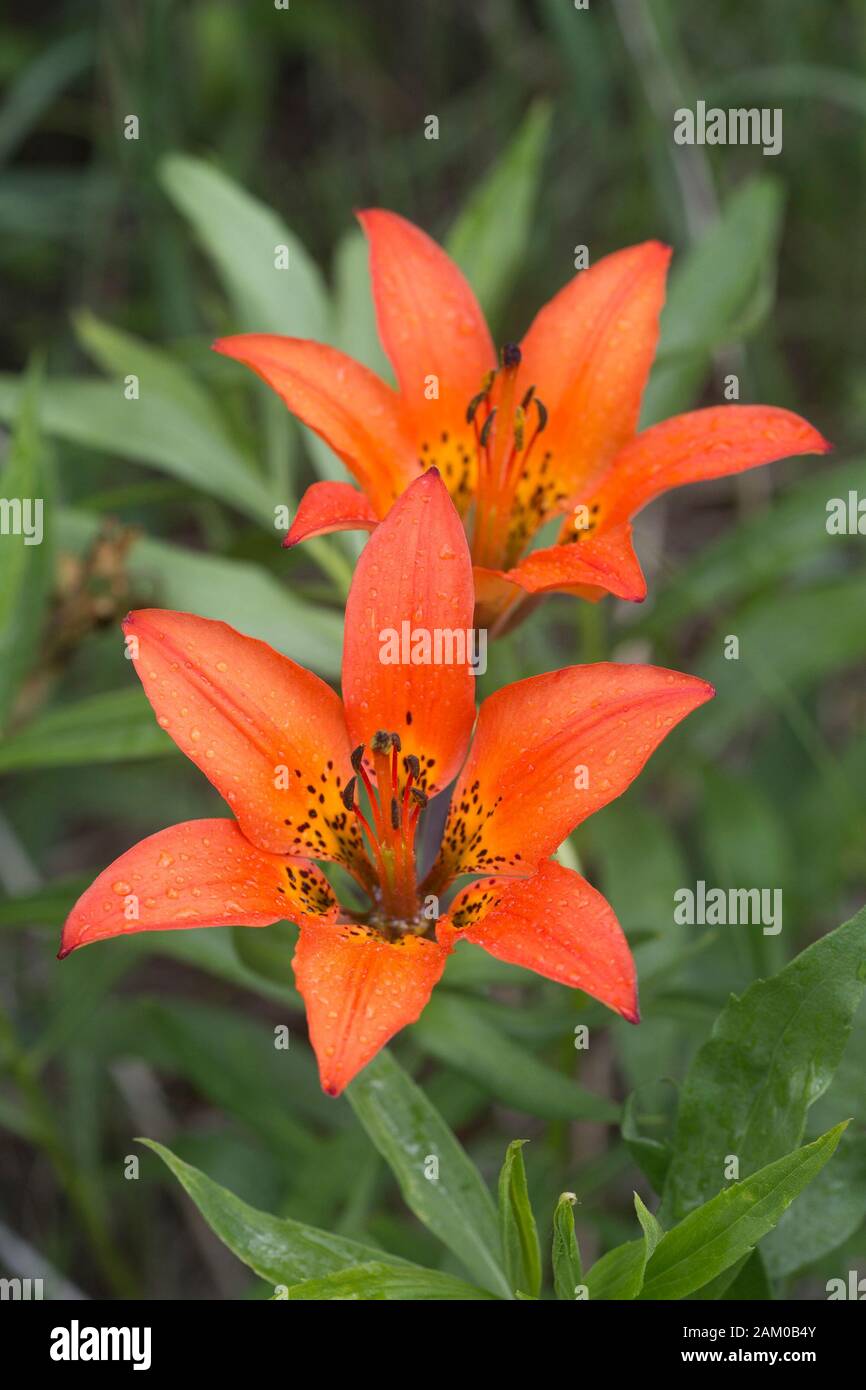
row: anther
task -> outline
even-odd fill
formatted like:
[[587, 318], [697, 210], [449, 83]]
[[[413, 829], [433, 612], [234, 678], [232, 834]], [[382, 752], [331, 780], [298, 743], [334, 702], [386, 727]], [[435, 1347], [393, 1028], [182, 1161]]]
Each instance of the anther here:
[[531, 385], [523, 397], [521, 404], [523, 409], [527, 410], [533, 398], [535, 391], [535, 385]]
[[390, 735], [391, 747], [399, 753], [402, 749], [402, 745], [400, 737], [398, 733], [395, 732]]
[[543, 431], [547, 424], [548, 420], [548, 412], [542, 401], [537, 397], [535, 397], [535, 402], [538, 412], [539, 418], [538, 431]]
[[400, 811], [399, 804], [396, 798], [392, 797], [391, 804], [391, 822], [393, 830], [398, 830], [400, 827]]
[[346, 784], [341, 793], [341, 799], [346, 809], [350, 811], [354, 809], [354, 797], [356, 782], [356, 778], [352, 777]]
[[419, 807], [424, 808], [428, 804], [429, 798], [427, 794], [419, 787], [413, 786], [410, 790], [409, 794], [415, 801]]
[[515, 412], [514, 439], [515, 449], [519, 452], [523, 449], [524, 441], [525, 414], [522, 407], [518, 407]]
[[488, 390], [482, 390], [471, 399], [467, 408], [466, 415], [467, 423], [472, 423], [479, 406], [487, 398]]
[[351, 765], [356, 773], [360, 772], [361, 762], [362, 764], [365, 749], [363, 743], [353, 750], [350, 756]]
[[420, 777], [420, 762], [418, 757], [413, 754], [408, 754], [406, 760], [406, 764], [408, 771], [415, 781]]
[[480, 434], [480, 444], [482, 448], [486, 447], [496, 413], [495, 407], [486, 418]]

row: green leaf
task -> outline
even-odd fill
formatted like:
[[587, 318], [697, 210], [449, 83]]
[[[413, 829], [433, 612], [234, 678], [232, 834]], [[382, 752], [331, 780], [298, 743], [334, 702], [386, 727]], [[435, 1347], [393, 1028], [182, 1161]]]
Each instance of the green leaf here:
[[[763, 1257], [767, 1242], [773, 1238], [775, 1230], [765, 1238], [760, 1249], [756, 1249], [739, 1266], [734, 1266], [735, 1276], [720, 1296], [726, 1300], [755, 1302], [760, 1301], [771, 1301], [774, 1296]], [[836, 1166], [832, 1164], [829, 1169], [825, 1167], [797, 1203], [797, 1211], [801, 1210], [804, 1202], [808, 1200], [816, 1184], [820, 1182], [824, 1174]], [[703, 1297], [706, 1289], [702, 1289], [696, 1296]], [[787, 1213], [781, 1219], [786, 1219]]]
[[[46, 381], [39, 397], [39, 424], [50, 436], [151, 467], [227, 503], [250, 518], [273, 529], [274, 501], [266, 486], [226, 435], [206, 424], [184, 404], [153, 387], [142, 390], [139, 400], [126, 400], [122, 383], [80, 378], [56, 378]], [[24, 388], [20, 377], [0, 374], [0, 420], [10, 421], [18, 410]]]
[[634, 1192], [634, 1203], [636, 1212], [645, 1236], [647, 1252], [647, 1258], [651, 1257], [659, 1242], [664, 1235], [664, 1231], [658, 1220], [647, 1208], [637, 1192]]
[[[289, 1219], [279, 1218], [253, 1208], [155, 1140], [141, 1139], [144, 1144], [160, 1157], [183, 1187], [217, 1237], [245, 1264], [269, 1284], [292, 1287], [305, 1280], [321, 1278], [353, 1266], [380, 1262], [383, 1251]], [[399, 1268], [404, 1263], [391, 1255], [386, 1257], [391, 1265]]]
[[[324, 341], [329, 338], [329, 310], [322, 276], [300, 242], [272, 210], [252, 197], [220, 170], [201, 160], [177, 153], [166, 156], [159, 167], [163, 186], [177, 208], [189, 222], [216, 269], [231, 300], [237, 321], [232, 331], [272, 332]], [[276, 268], [277, 248], [288, 248], [288, 269]]]
[[288, 1290], [287, 1297], [289, 1301], [352, 1301], [473, 1301], [494, 1299], [495, 1295], [440, 1272], [409, 1265], [395, 1265], [372, 1261], [341, 1272], [295, 1285]]
[[585, 1277], [588, 1298], [593, 1301], [602, 1300], [634, 1300], [641, 1290], [647, 1258], [645, 1237], [621, 1245], [606, 1253], [590, 1268]]
[[713, 350], [755, 328], [772, 305], [774, 265], [781, 222], [782, 185], [771, 176], [761, 176], [741, 185], [728, 201], [719, 220], [685, 256], [676, 260], [661, 320], [661, 334], [657, 359], [643, 402], [640, 426], [645, 427], [691, 406], [708, 373]]
[[756, 981], [741, 998], [733, 997], [717, 1020], [710, 1038], [696, 1054], [682, 1088], [674, 1145], [664, 1196], [663, 1219], [675, 1220], [719, 1190], [723, 1181], [726, 1155], [736, 1155], [742, 1172], [752, 1172], [795, 1147], [802, 1137], [807, 1110], [828, 1087], [841, 1057], [866, 984], [866, 908], [853, 919], [814, 943], [768, 981]]
[[753, 1249], [759, 1240], [772, 1229], [797, 1195], [815, 1177], [833, 1153], [848, 1122], [843, 1122], [810, 1144], [793, 1152], [733, 1185], [691, 1213], [660, 1240], [647, 1265], [641, 1298], [663, 1300], [682, 1299], [701, 1288]]
[[437, 1111], [387, 1050], [382, 1050], [347, 1088], [346, 1095], [371, 1140], [394, 1172], [408, 1207], [449, 1248], [482, 1286], [499, 1296], [512, 1297], [509, 1285], [501, 1267], [496, 1209], [480, 1174]]
[[574, 1300], [576, 1287], [584, 1281], [580, 1252], [575, 1233], [574, 1216], [575, 1193], [563, 1193], [558, 1200], [553, 1217], [552, 1265], [555, 1294], [559, 1300]]
[[499, 1222], [504, 1263], [512, 1290], [538, 1299], [541, 1285], [541, 1255], [536, 1225], [529, 1196], [522, 1150], [526, 1140], [514, 1140], [509, 1144], [499, 1180]]
[[151, 706], [140, 689], [131, 689], [92, 696], [46, 711], [0, 746], [0, 771], [5, 771], [122, 761], [170, 755], [176, 750], [155, 721]]
[[[206, 554], [160, 541], [143, 539], [134, 542], [126, 555], [126, 567], [136, 589], [138, 604], [151, 603], [223, 621], [249, 636], [264, 640], [276, 649], [327, 677], [340, 673], [342, 623], [339, 614], [298, 600], [287, 586], [254, 563]], [[86, 513], [62, 512], [61, 531], [64, 542], [75, 550], [83, 550], [97, 532], [98, 522]]]
[[614, 1248], [595, 1263], [587, 1274], [585, 1282], [590, 1300], [633, 1300], [639, 1296], [648, 1262], [664, 1234], [659, 1222], [648, 1210], [636, 1191], [634, 1197], [635, 1210], [643, 1230], [643, 1238]]
[[[53, 575], [53, 498], [37, 423], [39, 404], [45, 385], [35, 368], [23, 381], [14, 413], [15, 427], [0, 478], [4, 505], [21, 508], [19, 518], [10, 510], [11, 521], [7, 533], [0, 535], [0, 700], [0, 728], [6, 725], [21, 683], [25, 679], [39, 649], [45, 610]], [[12, 525], [22, 526], [18, 535]], [[41, 533], [38, 513], [41, 509]]]
[[214, 400], [180, 361], [170, 353], [100, 319], [88, 310], [81, 310], [74, 316], [73, 323], [79, 343], [106, 375], [123, 381], [128, 374], [138, 376], [142, 395], [154, 389], [162, 398], [172, 400], [206, 428], [217, 434], [225, 434], [225, 423]]
[[442, 1061], [477, 1081], [503, 1103], [529, 1114], [551, 1119], [587, 1118], [603, 1122], [615, 1122], [619, 1117], [619, 1108], [610, 1101], [592, 1094], [536, 1059], [526, 1048], [511, 1041], [498, 1029], [481, 1018], [473, 1006], [453, 992], [439, 991], [432, 998], [413, 1028], [413, 1035], [426, 1050]]
[[794, 1208], [784, 1214], [776, 1227], [760, 1246], [770, 1278], [787, 1277], [811, 1265], [841, 1245], [859, 1229], [866, 1218], [866, 1135], [845, 1135], [833, 1163], [824, 1168]]
[[542, 163], [550, 126], [551, 112], [548, 102], [537, 102], [531, 109], [503, 156], [472, 194], [446, 240], [447, 249], [466, 275], [487, 317], [494, 321], [519, 272], [531, 231], [533, 209], [540, 181]]

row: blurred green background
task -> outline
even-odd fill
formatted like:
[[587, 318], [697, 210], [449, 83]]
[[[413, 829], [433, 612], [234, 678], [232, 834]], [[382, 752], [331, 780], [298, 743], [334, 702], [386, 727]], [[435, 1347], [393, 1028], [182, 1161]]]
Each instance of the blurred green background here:
[[[741, 399], [793, 407], [836, 443], [836, 452], [676, 493], [655, 504], [637, 524], [651, 595], [641, 609], [556, 598], [493, 652], [484, 687], [584, 659], [654, 660], [711, 678], [720, 696], [671, 738], [628, 794], [580, 830], [571, 851], [611, 900], [636, 949], [645, 1022], [635, 1031], [567, 992], [461, 949], [434, 1004], [395, 1049], [490, 1177], [513, 1135], [529, 1136], [529, 1187], [545, 1212], [564, 1187], [578, 1192], [577, 1228], [588, 1256], [632, 1234], [633, 1159], [603, 1102], [589, 1106], [568, 1080], [615, 1102], [662, 1077], [680, 1078], [724, 1002], [851, 914], [864, 898], [866, 791], [863, 538], [827, 535], [826, 502], [862, 485], [866, 399], [864, 213], [866, 11], [857, 0], [732, 0], [723, 6], [619, 0], [577, 11], [570, 0], [358, 4], [215, 0], [8, 5], [0, 25], [0, 258], [5, 292], [0, 341], [3, 495], [46, 498], [46, 539], [38, 548], [0, 538], [0, 865], [2, 948], [0, 1272], [47, 1275], [51, 1290], [169, 1298], [244, 1296], [255, 1282], [212, 1238], [156, 1158], [144, 1153], [137, 1182], [123, 1175], [137, 1133], [157, 1138], [256, 1205], [368, 1240], [423, 1263], [441, 1263], [441, 1249], [403, 1209], [395, 1184], [346, 1104], [321, 1096], [289, 967], [292, 930], [188, 932], [114, 943], [55, 963], [59, 926], [76, 895], [117, 853], [166, 823], [223, 812], [219, 798], [161, 733], [124, 657], [118, 621], [129, 607], [153, 602], [225, 619], [334, 679], [339, 671], [341, 608], [358, 543], [341, 536], [282, 553], [272, 507], [294, 504], [308, 481], [344, 471], [247, 373], [208, 351], [214, 335], [256, 329], [330, 340], [382, 371], [354, 208], [376, 203], [403, 212], [446, 243], [472, 278], [499, 340], [519, 337], [536, 307], [572, 274], [573, 246], [587, 243], [591, 257], [654, 236], [676, 248], [660, 353], [645, 402], [645, 422], [720, 399], [723, 376], [737, 373]], [[861, 1133], [846, 1135], [847, 1195], [822, 1236], [778, 1238], [768, 1257], [783, 1292], [821, 1297], [825, 1279], [866, 1260], [866, 1147]], [[675, 147], [672, 111], [697, 101], [783, 108], [784, 149]], [[722, 887], [782, 887], [784, 931], [673, 926], [673, 892], [700, 879]], [[866, 1117], [862, 1024], [809, 1133], [847, 1114]], [[272, 247], [289, 244], [294, 273], [275, 289]], [[292, 1049], [275, 1054], [272, 1028], [290, 1022]], [[593, 1023], [590, 1051], [575, 1051], [573, 1027]], [[740, 637], [740, 660], [724, 660], [725, 635]], [[123, 400], [127, 375], [140, 377], [141, 399]], [[439, 140], [423, 137], [428, 115], [439, 117]], [[123, 138], [127, 116], [138, 116], [138, 140]]]

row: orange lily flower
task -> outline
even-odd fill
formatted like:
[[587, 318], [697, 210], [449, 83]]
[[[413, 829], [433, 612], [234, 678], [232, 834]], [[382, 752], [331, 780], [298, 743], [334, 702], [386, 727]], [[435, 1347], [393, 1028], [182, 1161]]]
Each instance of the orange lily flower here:
[[[162, 609], [132, 612], [124, 622], [128, 650], [161, 726], [222, 794], [236, 817], [183, 823], [156, 833], [122, 855], [83, 893], [64, 926], [60, 955], [109, 937], [144, 931], [226, 925], [265, 926], [289, 918], [301, 927], [293, 964], [325, 1090], [336, 1095], [397, 1031], [418, 1017], [460, 937], [478, 943], [494, 955], [591, 994], [626, 1018], [637, 1022], [636, 969], [612, 907], [583, 878], [549, 858], [574, 827], [625, 790], [672, 727], [714, 693], [703, 680], [648, 666], [604, 664], [574, 667], [521, 681], [488, 697], [476, 717], [473, 673], [464, 660], [416, 661], [384, 660], [382, 636], [411, 627], [413, 656], [425, 654], [416, 634], [453, 634], [471, 627], [474, 600], [470, 554], [461, 521], [435, 468], [406, 489], [362, 552], [347, 601], [341, 698], [323, 681], [265, 645], [215, 621]], [[424, 878], [416, 855], [419, 821], [429, 800], [457, 778], [438, 852]], [[316, 861], [337, 863], [355, 879], [358, 900], [341, 907]], [[439, 898], [459, 875], [485, 875], [461, 890], [448, 911], [439, 911]]]
[[[332, 347], [274, 334], [246, 334], [218, 340], [215, 350], [246, 363], [278, 392], [290, 410], [328, 442], [360, 484], [317, 482], [307, 490], [285, 542], [289, 546], [312, 536], [345, 529], [372, 529], [421, 470], [437, 465], [468, 528], [476, 571], [477, 625], [501, 633], [546, 592], [566, 591], [594, 601], [607, 593], [640, 602], [647, 586], [632, 544], [631, 517], [660, 493], [682, 484], [731, 474], [791, 455], [826, 452], [830, 445], [809, 423], [785, 409], [730, 404], [682, 414], [637, 434], [640, 401], [655, 352], [670, 250], [652, 240], [609, 255], [572, 279], [538, 314], [520, 344], [507, 344], [498, 361], [482, 312], [461, 271], [435, 242], [404, 218], [382, 209], [358, 214], [370, 244], [372, 285], [380, 336], [397, 378], [396, 391], [363, 366]], [[529, 549], [540, 528], [561, 516], [557, 543]]]

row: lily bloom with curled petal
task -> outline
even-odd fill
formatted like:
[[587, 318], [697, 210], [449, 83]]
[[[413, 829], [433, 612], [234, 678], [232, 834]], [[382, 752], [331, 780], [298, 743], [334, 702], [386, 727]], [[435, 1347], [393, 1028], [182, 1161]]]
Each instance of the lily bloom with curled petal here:
[[[573, 278], [538, 314], [520, 344], [507, 344], [498, 360], [482, 313], [462, 273], [439, 246], [410, 222], [386, 210], [368, 210], [358, 215], [370, 243], [372, 285], [380, 336], [397, 378], [396, 391], [363, 366], [332, 347], [273, 334], [248, 334], [220, 339], [215, 350], [246, 363], [277, 391], [291, 411], [325, 439], [361, 485], [322, 481], [309, 487], [284, 544], [343, 529], [372, 529], [421, 470], [437, 465], [467, 526], [475, 568], [478, 626], [504, 632], [546, 592], [565, 591], [595, 600], [607, 592], [627, 600], [643, 600], [647, 586], [632, 545], [631, 517], [656, 496], [684, 483], [728, 475], [791, 455], [825, 452], [830, 446], [805, 420], [787, 410], [764, 406], [728, 405], [689, 412], [637, 433], [640, 401], [654, 356], [670, 251], [653, 241], [611, 254]], [[556, 544], [528, 550], [542, 525], [563, 517]]]
[[[341, 698], [324, 682], [269, 647], [218, 622], [161, 609], [133, 612], [124, 623], [128, 649], [161, 726], [225, 797], [236, 818], [188, 822], [156, 833], [119, 857], [80, 898], [64, 926], [61, 952], [126, 933], [217, 925], [263, 926], [288, 918], [301, 927], [293, 964], [325, 1090], [336, 1095], [397, 1031], [418, 1017], [461, 936], [498, 956], [590, 993], [629, 1020], [638, 1021], [635, 970], [626, 940], [607, 901], [581, 877], [549, 859], [574, 826], [625, 790], [672, 727], [714, 693], [699, 679], [648, 666], [607, 664], [574, 667], [521, 681], [488, 697], [476, 717], [473, 673], [454, 636], [471, 628], [474, 598], [470, 555], [460, 518], [434, 468], [406, 489], [361, 554], [347, 602]], [[457, 779], [437, 854], [423, 878], [416, 853], [419, 822], [429, 799]], [[424, 655], [423, 634], [440, 635], [440, 663], [383, 660], [383, 638], [406, 623], [412, 629], [412, 656]], [[341, 907], [316, 861], [340, 864], [356, 882], [358, 900]], [[438, 911], [439, 898], [459, 875], [484, 875], [459, 892], [449, 912]]]

